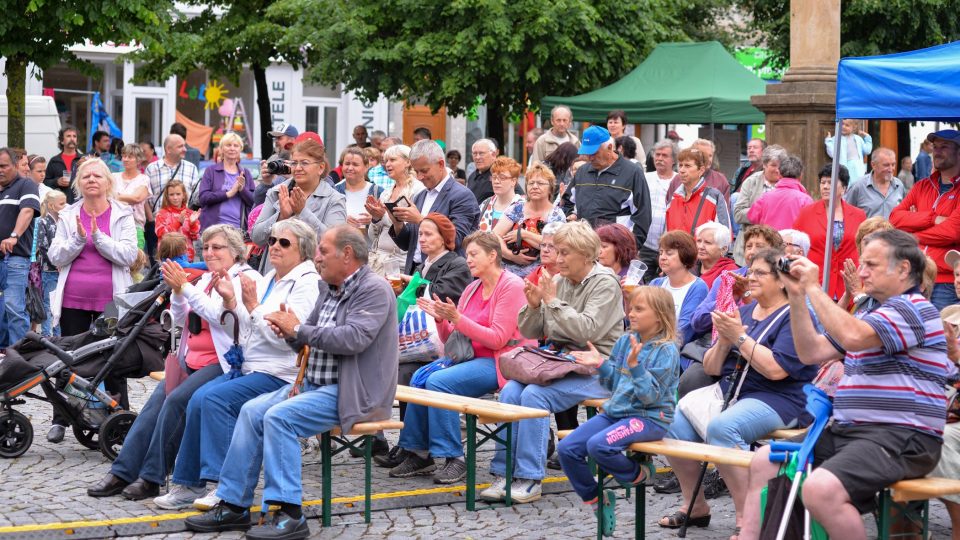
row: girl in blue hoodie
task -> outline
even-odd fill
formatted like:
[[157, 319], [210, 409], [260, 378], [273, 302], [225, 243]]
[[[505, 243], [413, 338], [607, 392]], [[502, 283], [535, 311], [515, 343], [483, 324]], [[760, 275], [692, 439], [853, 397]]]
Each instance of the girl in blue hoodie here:
[[661, 287], [643, 286], [635, 290], [630, 300], [629, 318], [631, 331], [619, 338], [606, 361], [590, 343], [587, 351], [571, 353], [579, 363], [599, 368], [599, 382], [612, 391], [612, 396], [603, 406], [603, 410], [561, 441], [557, 449], [561, 465], [575, 491], [587, 504], [595, 504], [598, 498], [596, 477], [588, 467], [587, 456], [592, 457], [601, 469], [625, 485], [638, 484], [652, 479], [655, 472], [651, 461], [641, 464], [624, 455], [624, 451], [633, 443], [662, 439], [673, 419], [680, 370], [678, 349], [676, 343], [677, 325], [672, 295]]

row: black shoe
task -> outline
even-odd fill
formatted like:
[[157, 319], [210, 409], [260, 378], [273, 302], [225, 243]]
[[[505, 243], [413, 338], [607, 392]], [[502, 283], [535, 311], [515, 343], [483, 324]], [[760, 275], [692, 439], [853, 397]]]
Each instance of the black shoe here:
[[122, 490], [121, 494], [128, 500], [136, 501], [159, 496], [159, 485], [139, 478]]
[[703, 486], [703, 494], [706, 499], [714, 499], [729, 494], [729, 491], [724, 480], [720, 477], [718, 469], [708, 470], [705, 476]]
[[[388, 454], [389, 450], [389, 446], [386, 440], [375, 437], [373, 442], [372, 451], [372, 456], [384, 456]], [[359, 458], [365, 456], [362, 444], [359, 448], [350, 446], [349, 453], [352, 457]]]
[[375, 463], [379, 466], [391, 469], [398, 466], [406, 459], [407, 453], [403, 448], [398, 445], [392, 448], [386, 455], [375, 455], [373, 458]]
[[185, 519], [185, 525], [188, 530], [198, 532], [247, 531], [251, 526], [249, 509], [244, 509], [243, 512], [235, 512], [231, 510], [221, 501], [212, 509], [200, 515], [192, 516]]
[[434, 459], [430, 457], [423, 458], [412, 452], [407, 452], [406, 459], [399, 465], [389, 471], [389, 477], [404, 478], [431, 474], [437, 468]]
[[109, 472], [97, 485], [87, 490], [88, 496], [97, 498], [114, 496], [119, 494], [130, 484]]
[[681, 490], [679, 481], [674, 473], [672, 471], [666, 473], [658, 474], [655, 482], [653, 486], [654, 491], [659, 493], [670, 494], [680, 493]]
[[310, 530], [304, 515], [297, 519], [291, 517], [282, 512], [278, 511], [272, 514], [272, 518], [267, 523], [253, 527], [246, 534], [246, 538], [250, 540], [296, 540], [308, 538], [310, 535]]
[[555, 470], [563, 470], [559, 460], [558, 456], [554, 454], [554, 456], [548, 459], [546, 465], [548, 469]]
[[63, 441], [65, 434], [66, 427], [58, 424], [54, 424], [48, 431], [46, 437], [48, 442], [53, 443], [59, 443]]

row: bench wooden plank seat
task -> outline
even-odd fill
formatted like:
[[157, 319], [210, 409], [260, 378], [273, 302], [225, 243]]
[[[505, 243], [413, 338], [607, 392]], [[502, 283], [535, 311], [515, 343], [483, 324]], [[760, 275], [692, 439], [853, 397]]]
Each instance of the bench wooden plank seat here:
[[[549, 417], [550, 412], [545, 410], [444, 393], [401, 385], [397, 386], [396, 399], [403, 402], [454, 411], [466, 415], [467, 433], [467, 441], [466, 464], [467, 468], [466, 489], [466, 505], [468, 510], [476, 511], [476, 448], [485, 442], [492, 440], [504, 445], [506, 453], [506, 495], [504, 503], [509, 507], [512, 503], [510, 496], [513, 472], [512, 423], [520, 420]], [[485, 424], [499, 424], [491, 429], [485, 428]], [[505, 430], [505, 439], [498, 435]]]

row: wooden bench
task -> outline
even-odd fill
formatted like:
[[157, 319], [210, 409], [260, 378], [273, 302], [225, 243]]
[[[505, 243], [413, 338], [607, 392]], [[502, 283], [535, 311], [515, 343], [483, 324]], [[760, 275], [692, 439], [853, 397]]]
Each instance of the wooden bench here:
[[149, 377], [154, 380], [157, 381], [164, 381], [165, 377], [165, 372], [163, 371], [155, 371], [150, 373], [149, 372]]
[[[706, 444], [672, 439], [636, 443], [631, 445], [628, 451], [649, 455], [658, 455], [711, 463], [739, 467], [748, 467], [753, 456], [752, 452], [735, 448], [724, 448]], [[646, 502], [646, 485], [636, 485], [635, 512], [635, 538], [645, 538]], [[602, 498], [603, 484], [606, 474], [598, 469], [598, 489]], [[598, 505], [597, 526], [597, 536], [598, 540], [602, 539], [602, 532]], [[572, 430], [558, 431], [558, 438], [562, 439], [570, 434]]]
[[[372, 446], [376, 434], [381, 431], [397, 431], [403, 428], [403, 422], [391, 420], [357, 423], [345, 437], [338, 426], [329, 431], [321, 434], [320, 448], [321, 454], [322, 486], [321, 522], [324, 527], [330, 526], [332, 514], [331, 504], [332, 494], [332, 457], [350, 448], [363, 449], [365, 471], [364, 476], [364, 521], [369, 524], [371, 520], [372, 479]], [[340, 445], [336, 450], [332, 450], [332, 441], [337, 441]], [[355, 437], [350, 439], [346, 436]]]
[[[458, 412], [466, 416], [467, 432], [467, 441], [466, 464], [467, 468], [466, 487], [466, 505], [468, 510], [476, 511], [476, 450], [479, 445], [491, 440], [503, 444], [506, 452], [506, 491], [505, 502], [508, 507], [512, 504], [510, 492], [512, 483], [513, 466], [512, 423], [521, 420], [548, 417], [550, 413], [545, 410], [508, 404], [399, 385], [396, 392], [396, 399], [403, 402]], [[482, 424], [499, 424], [495, 429], [487, 430]], [[499, 432], [506, 430], [506, 439], [499, 437]]]

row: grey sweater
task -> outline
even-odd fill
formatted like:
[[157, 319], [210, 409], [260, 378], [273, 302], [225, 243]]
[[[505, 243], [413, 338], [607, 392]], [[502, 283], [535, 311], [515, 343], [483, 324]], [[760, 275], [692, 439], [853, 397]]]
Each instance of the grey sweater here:
[[622, 291], [619, 280], [612, 270], [595, 263], [594, 267], [578, 285], [565, 278], [557, 277], [557, 296], [548, 303], [542, 303], [538, 309], [533, 309], [527, 304], [520, 310], [518, 319], [520, 331], [524, 337], [535, 339], [544, 337], [558, 345], [575, 350], [586, 349], [589, 340], [604, 357], [609, 356], [616, 341], [623, 333], [624, 308]]
[[355, 423], [390, 419], [396, 390], [399, 358], [396, 298], [389, 283], [363, 265], [357, 272], [357, 285], [344, 292], [346, 296], [337, 309], [334, 327], [322, 328], [316, 326], [320, 308], [331, 291], [325, 283], [320, 283], [320, 293], [316, 306], [295, 337], [288, 341], [294, 350], [298, 350], [304, 345], [320, 348], [332, 354], [343, 356], [338, 366], [339, 374], [338, 411], [342, 431], [347, 434]]

